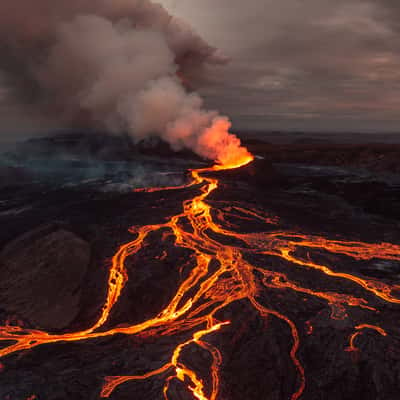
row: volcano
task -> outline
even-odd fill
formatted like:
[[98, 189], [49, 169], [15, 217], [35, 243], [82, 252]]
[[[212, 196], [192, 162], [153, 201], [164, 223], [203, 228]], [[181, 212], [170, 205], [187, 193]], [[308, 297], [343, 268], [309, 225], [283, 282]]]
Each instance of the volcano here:
[[[322, 192], [305, 189], [318, 178], [299, 174], [300, 169], [283, 169], [243, 153], [244, 157], [226, 163], [189, 169], [183, 185], [153, 187], [112, 194], [89, 190], [84, 186], [59, 188], [44, 193], [44, 189], [10, 186], [2, 190], [10, 199], [19, 195], [20, 204], [5, 205], [0, 215], [4, 223], [14, 222], [9, 232], [2, 232], [1, 273], [8, 290], [2, 290], [2, 325], [0, 329], [0, 355], [2, 363], [0, 394], [4, 399], [83, 399], [108, 398], [229, 400], [240, 399], [396, 399], [399, 388], [400, 355], [397, 320], [400, 302], [398, 228], [384, 216], [370, 215], [345, 201]], [[53, 290], [61, 278], [63, 291]], [[331, 170], [327, 181], [336, 179]]]

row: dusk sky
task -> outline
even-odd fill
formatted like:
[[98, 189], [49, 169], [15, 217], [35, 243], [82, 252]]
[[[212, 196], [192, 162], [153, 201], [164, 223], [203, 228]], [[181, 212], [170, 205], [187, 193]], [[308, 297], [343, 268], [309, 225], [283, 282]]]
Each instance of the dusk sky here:
[[210, 84], [202, 92], [210, 105], [231, 116], [236, 127], [256, 129], [296, 129], [353, 131], [398, 131], [400, 120], [400, 4], [397, 0], [253, 0], [245, 2], [241, 0], [161, 0], [173, 14], [184, 17], [207, 40], [232, 60], [227, 66], [216, 68], [210, 76]]
[[[168, 12], [155, 2], [136, 0], [69, 0], [37, 0], [34, 5], [30, 0], [9, 0], [0, 3], [0, 44], [2, 51], [0, 62], [0, 126], [3, 131], [22, 132], [78, 126], [84, 119], [87, 127], [94, 121], [99, 126], [116, 131], [130, 130], [133, 135], [140, 136], [140, 130], [165, 132], [168, 120], [155, 124], [151, 117], [145, 124], [139, 121], [147, 116], [162, 115], [153, 108], [148, 112], [139, 112], [137, 95], [152, 82], [163, 77], [173, 82], [177, 68], [188, 73], [191, 66], [199, 64], [205, 73], [196, 75], [198, 80], [189, 84], [205, 99], [204, 110], [215, 110], [229, 117], [237, 130], [283, 130], [365, 132], [398, 132], [400, 120], [400, 3], [396, 0], [241, 0], [159, 0]], [[163, 38], [140, 37], [141, 25], [149, 31], [162, 31]], [[223, 64], [213, 61], [213, 47], [230, 62]], [[190, 101], [191, 96], [175, 81], [175, 89], [181, 92], [183, 101]], [[99, 97], [99, 86], [108, 93], [103, 99]], [[202, 111], [199, 99], [195, 107]], [[126, 97], [127, 86], [132, 92]], [[194, 60], [185, 64], [186, 57]], [[156, 104], [161, 97], [154, 96]]]

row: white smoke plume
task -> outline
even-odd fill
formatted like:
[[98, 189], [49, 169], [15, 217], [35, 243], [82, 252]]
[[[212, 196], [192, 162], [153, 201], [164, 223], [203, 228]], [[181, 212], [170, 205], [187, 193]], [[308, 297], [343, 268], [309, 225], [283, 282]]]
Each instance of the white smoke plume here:
[[15, 102], [26, 110], [40, 116], [50, 116], [64, 126], [96, 128], [105, 128], [114, 133], [128, 133], [137, 140], [156, 134], [168, 142], [175, 149], [186, 147], [207, 158], [224, 163], [229, 162], [236, 150], [240, 156], [247, 155], [246, 150], [240, 147], [240, 141], [228, 132], [230, 124], [227, 118], [219, 116], [217, 112], [204, 110], [202, 100], [198, 94], [188, 91], [182, 82], [208, 63], [219, 63], [224, 61], [215, 48], [211, 47], [184, 22], [168, 14], [162, 6], [147, 0], [16, 0], [2, 0], [0, 4], [0, 76], [7, 83], [3, 90], [10, 103]]

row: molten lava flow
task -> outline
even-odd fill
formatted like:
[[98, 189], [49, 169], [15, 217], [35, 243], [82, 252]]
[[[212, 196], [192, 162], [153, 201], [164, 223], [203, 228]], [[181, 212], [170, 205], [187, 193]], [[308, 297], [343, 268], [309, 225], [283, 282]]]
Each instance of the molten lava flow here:
[[[351, 308], [357, 308], [374, 315], [378, 310], [370, 302], [371, 298], [377, 298], [381, 301], [399, 304], [400, 300], [395, 293], [400, 287], [344, 272], [335, 271], [332, 266], [324, 265], [311, 259], [313, 249], [332, 255], [360, 260], [382, 259], [400, 261], [400, 246], [387, 243], [375, 244], [331, 240], [318, 236], [272, 230], [278, 224], [278, 220], [265, 215], [257, 209], [248, 209], [244, 206], [230, 204], [226, 207], [213, 207], [206, 200], [219, 184], [214, 172], [241, 167], [252, 161], [253, 157], [242, 147], [239, 153], [224, 153], [223, 163], [207, 168], [190, 170], [192, 181], [184, 187], [200, 191], [195, 196], [184, 201], [182, 213], [172, 216], [166, 223], [134, 227], [130, 230], [136, 239], [121, 246], [113, 257], [108, 280], [108, 289], [101, 312], [96, 322], [86, 330], [61, 334], [54, 334], [43, 331], [8, 325], [0, 327], [0, 340], [6, 343], [0, 350], [0, 357], [50, 343], [82, 341], [119, 334], [147, 337], [170, 336], [190, 331], [190, 339], [177, 344], [167, 363], [155, 370], [139, 375], [106, 377], [101, 393], [102, 397], [109, 397], [116, 387], [126, 382], [143, 380], [155, 377], [163, 378], [165, 382], [163, 392], [165, 400], [170, 398], [171, 382], [175, 381], [185, 386], [196, 400], [217, 400], [220, 387], [220, 369], [223, 363], [222, 353], [207, 340], [218, 333], [222, 335], [232, 321], [218, 321], [219, 312], [235, 302], [247, 301], [262, 318], [270, 316], [285, 322], [291, 337], [289, 356], [298, 375], [297, 387], [291, 397], [292, 400], [300, 398], [306, 386], [305, 371], [298, 355], [302, 335], [296, 322], [271, 306], [263, 304], [262, 293], [266, 291], [288, 291], [325, 302], [331, 309], [331, 319], [345, 319]], [[138, 253], [143, 248], [150, 233], [167, 231], [175, 237], [175, 246], [191, 250], [197, 262], [188, 275], [179, 285], [169, 304], [154, 317], [134, 325], [104, 329], [114, 306], [117, 302], [128, 279], [125, 263], [128, 257]], [[358, 289], [357, 295], [310, 287], [290, 277], [288, 273], [277, 272], [264, 266], [251, 264], [248, 259], [258, 257], [265, 260], [266, 256], [285, 263], [291, 269], [305, 273], [312, 271], [328, 279], [344, 281]], [[212, 361], [208, 374], [201, 376], [184, 363], [182, 353], [187, 346], [197, 346], [210, 354]], [[227, 215], [267, 225], [269, 232], [240, 233], [234, 231], [234, 224], [227, 222]], [[387, 331], [376, 325], [360, 323], [350, 338], [350, 349], [355, 349], [354, 341], [364, 328], [373, 329], [382, 335], [387, 335]], [[303, 324], [304, 334], [311, 335], [317, 328], [308, 321]], [[170, 190], [170, 188], [154, 188], [146, 191]], [[166, 248], [159, 259], [164, 260], [168, 253]]]
[[362, 330], [365, 329], [369, 329], [373, 330], [377, 332], [381, 335], [383, 336], [387, 336], [387, 335], [386, 331], [382, 328], [378, 326], [366, 324], [362, 324], [355, 327], [356, 331], [356, 332], [351, 335], [349, 341], [349, 347], [345, 350], [348, 351], [358, 351], [358, 349], [355, 345], [355, 340], [358, 336], [362, 334]]

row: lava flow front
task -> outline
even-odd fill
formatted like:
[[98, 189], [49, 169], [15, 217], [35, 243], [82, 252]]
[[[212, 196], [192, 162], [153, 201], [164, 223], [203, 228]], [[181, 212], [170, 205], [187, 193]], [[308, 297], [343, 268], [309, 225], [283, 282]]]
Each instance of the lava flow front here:
[[[400, 305], [400, 297], [395, 295], [400, 286], [392, 286], [383, 282], [346, 272], [338, 272], [329, 262], [334, 256], [360, 261], [376, 259], [400, 261], [400, 245], [386, 243], [376, 244], [332, 240], [319, 236], [279, 230], [277, 218], [271, 218], [258, 209], [249, 209], [242, 205], [215, 206], [216, 202], [209, 201], [209, 195], [219, 187], [218, 171], [237, 168], [252, 162], [253, 157], [245, 151], [238, 160], [226, 162], [209, 168], [191, 170], [191, 182], [184, 187], [197, 192], [194, 196], [184, 201], [182, 212], [160, 224], [131, 227], [134, 240], [121, 246], [113, 257], [108, 280], [108, 289], [102, 310], [96, 322], [85, 330], [60, 334], [8, 325], [0, 327], [0, 339], [4, 344], [0, 350], [0, 357], [52, 343], [85, 341], [118, 334], [157, 338], [163, 336], [175, 337], [185, 332], [189, 335], [184, 341], [176, 343], [168, 361], [159, 368], [140, 375], [105, 377], [100, 397], [109, 397], [117, 387], [129, 381], [140, 381], [156, 377], [164, 380], [164, 387], [160, 397], [172, 400], [171, 383], [179, 383], [195, 400], [218, 400], [221, 384], [221, 373], [224, 362], [223, 352], [212, 343], [215, 335], [223, 335], [233, 321], [220, 318], [224, 310], [235, 302], [245, 301], [263, 318], [276, 318], [285, 324], [291, 337], [288, 355], [297, 374], [297, 383], [290, 396], [292, 400], [300, 398], [305, 391], [307, 373], [298, 353], [304, 336], [313, 332], [312, 322], [307, 321], [307, 332], [300, 331], [298, 324], [279, 309], [264, 301], [263, 293], [284, 290], [303, 296], [315, 298], [329, 306], [331, 319], [344, 321], [353, 307], [372, 317], [353, 325], [347, 335], [347, 350], [358, 351], [356, 342], [365, 329], [378, 333], [383, 338], [391, 333], [384, 327], [376, 325], [379, 305], [390, 303], [394, 306]], [[151, 233], [166, 232], [174, 237], [174, 246], [190, 250], [195, 258], [194, 266], [177, 287], [174, 295], [164, 309], [152, 318], [129, 326], [120, 326], [104, 329], [129, 277], [125, 261], [142, 250]], [[310, 286], [311, 279], [304, 283], [300, 282], [298, 274], [311, 272], [322, 276], [327, 280], [346, 282], [346, 288], [353, 288], [355, 294], [324, 289]], [[195, 370], [184, 361], [183, 352], [190, 346], [197, 346], [210, 355], [210, 364], [206, 373]], [[237, 232], [229, 217], [234, 214], [243, 220], [265, 225], [268, 229], [245, 233]], [[277, 260], [288, 267], [283, 273], [265, 265], [266, 261]], [[178, 188], [156, 188], [143, 191], [173, 190]], [[378, 299], [371, 305], [370, 298]], [[254, 259], [261, 260], [255, 265]]]

